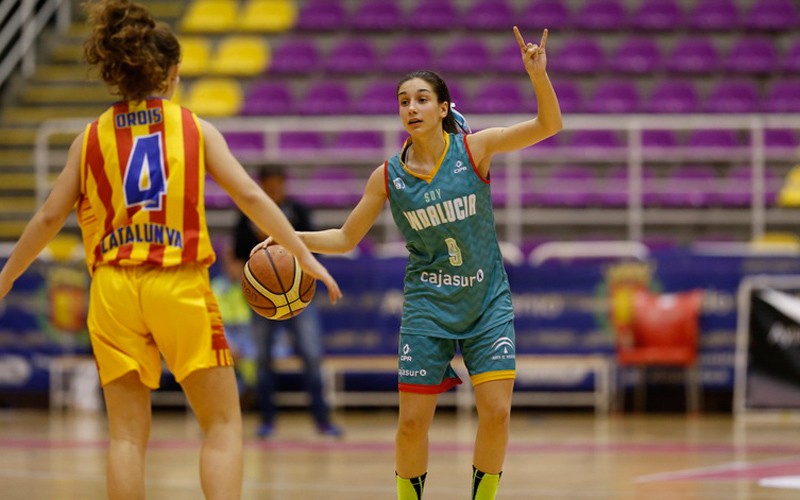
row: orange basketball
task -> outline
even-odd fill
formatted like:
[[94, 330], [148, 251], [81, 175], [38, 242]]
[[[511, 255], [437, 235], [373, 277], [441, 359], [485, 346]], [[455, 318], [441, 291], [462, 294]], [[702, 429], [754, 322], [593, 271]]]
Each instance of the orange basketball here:
[[276, 320], [285, 320], [297, 315], [309, 305], [316, 291], [316, 279], [304, 272], [295, 257], [280, 245], [271, 245], [252, 255], [243, 268], [242, 289], [245, 299], [254, 311], [265, 318]]

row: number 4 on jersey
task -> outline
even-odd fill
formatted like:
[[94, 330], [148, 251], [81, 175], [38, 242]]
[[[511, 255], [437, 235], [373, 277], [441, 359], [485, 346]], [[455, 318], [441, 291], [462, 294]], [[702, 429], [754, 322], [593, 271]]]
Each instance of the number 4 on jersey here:
[[124, 189], [126, 206], [131, 207], [140, 205], [144, 210], [161, 211], [163, 197], [166, 193], [166, 177], [164, 167], [161, 132], [149, 135], [136, 137], [129, 157], [124, 176]]

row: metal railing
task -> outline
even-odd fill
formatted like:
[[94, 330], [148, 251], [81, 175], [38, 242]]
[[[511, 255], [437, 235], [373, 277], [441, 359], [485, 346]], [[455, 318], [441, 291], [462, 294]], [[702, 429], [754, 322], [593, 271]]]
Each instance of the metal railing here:
[[[565, 132], [580, 130], [611, 130], [625, 133], [627, 139], [622, 151], [621, 161], [627, 165], [628, 198], [624, 213], [627, 239], [641, 242], [645, 223], [643, 200], [643, 164], [646, 160], [642, 139], [645, 130], [687, 131], [704, 129], [735, 130], [749, 132], [750, 142], [728, 161], [747, 162], [753, 170], [751, 200], [747, 219], [738, 218], [735, 222], [749, 224], [752, 239], [762, 238], [767, 229], [767, 211], [765, 196], [765, 173], [767, 160], [764, 139], [765, 129], [800, 129], [800, 116], [790, 115], [573, 115], [564, 117]], [[396, 153], [401, 125], [396, 117], [345, 116], [341, 117], [300, 117], [238, 118], [214, 120], [214, 124], [224, 133], [237, 132], [253, 132], [263, 134], [264, 149], [258, 152], [239, 157], [246, 164], [261, 161], [279, 161], [286, 164], [305, 165], [330, 162], [377, 167], [384, 159]], [[279, 147], [279, 134], [286, 131], [338, 132], [343, 131], [377, 131], [383, 134], [383, 156], [367, 160], [362, 156], [348, 157], [346, 152], [337, 152], [338, 158], [332, 158], [329, 150], [316, 157], [306, 155], [298, 156]], [[520, 151], [496, 157], [492, 168], [505, 167], [507, 199], [505, 205], [496, 208], [498, 224], [504, 226], [503, 239], [515, 243], [521, 242], [525, 225], [531, 225], [525, 218], [527, 208], [523, 206], [521, 184], [523, 165], [539, 162], [533, 154], [525, 157]], [[88, 119], [48, 120], [38, 128], [35, 155], [37, 186], [37, 202], [41, 203], [49, 190], [48, 175], [54, 156], [49, 140], [54, 134], [77, 133], [83, 130]], [[491, 126], [512, 124], [530, 118], [530, 115], [470, 115], [470, 123], [475, 130]], [[562, 160], [580, 158], [581, 151], [568, 152]], [[560, 159], [543, 153], [541, 161], [551, 163]], [[378, 223], [391, 225], [390, 217], [383, 217]], [[610, 159], [594, 157], [588, 161], [602, 162]], [[697, 222], [693, 217], [688, 217], [686, 223]], [[363, 190], [363, 182], [354, 189]], [[547, 213], [547, 208], [538, 208], [543, 213]]]
[[54, 17], [57, 29], [63, 33], [69, 28], [71, 13], [69, 0], [48, 0], [37, 6], [37, 0], [1, 0], [0, 5], [0, 26], [4, 26], [0, 32], [0, 53], [6, 53], [0, 65], [0, 86], [4, 83], [14, 70], [20, 65], [24, 78], [32, 77], [36, 63], [34, 46], [37, 38], [50, 20]]

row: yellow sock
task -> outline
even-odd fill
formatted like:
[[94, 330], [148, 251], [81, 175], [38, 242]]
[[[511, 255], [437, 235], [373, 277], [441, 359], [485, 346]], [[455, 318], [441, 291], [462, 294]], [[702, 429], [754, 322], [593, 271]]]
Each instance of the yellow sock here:
[[473, 466], [472, 497], [473, 500], [494, 500], [496, 496], [499, 484], [500, 477], [502, 472], [495, 474], [484, 473]]
[[397, 490], [397, 496], [398, 500], [421, 500], [423, 491], [425, 479], [427, 474], [427, 472], [420, 476], [408, 479], [402, 478], [396, 474]]

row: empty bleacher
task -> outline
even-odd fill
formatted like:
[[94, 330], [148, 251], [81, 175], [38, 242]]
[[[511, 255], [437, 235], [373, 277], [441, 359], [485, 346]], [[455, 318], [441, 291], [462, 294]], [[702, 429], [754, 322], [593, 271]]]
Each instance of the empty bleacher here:
[[[550, 28], [549, 70], [567, 119], [568, 130], [543, 144], [495, 162], [495, 197], [501, 234], [519, 242], [531, 233], [573, 238], [594, 229], [599, 220], [611, 234], [622, 237], [668, 232], [672, 226], [690, 227], [698, 235], [713, 228], [745, 240], [765, 227], [753, 228], [754, 202], [764, 199], [762, 226], [786, 230], [798, 222], [793, 210], [779, 206], [775, 192], [796, 161], [799, 129], [783, 117], [800, 109], [800, 11], [792, 0], [463, 0], [194, 0], [187, 2], [143, 2], [176, 27], [185, 50], [180, 101], [205, 117], [219, 122], [235, 153], [248, 165], [266, 159], [284, 161], [292, 166], [291, 190], [323, 210], [322, 223], [337, 224], [359, 194], [367, 173], [396, 148], [403, 136], [395, 115], [394, 89], [399, 78], [410, 69], [431, 68], [445, 76], [459, 109], [479, 128], [535, 111], [535, 102], [509, 27], [516, 22], [530, 40], [537, 41], [543, 28]], [[80, 43], [87, 32], [77, 16], [67, 35], [50, 34], [42, 41], [37, 72], [19, 89], [7, 86], [1, 125], [3, 189], [15, 200], [29, 199], [33, 193], [33, 143], [38, 125], [48, 118], [93, 117], [111, 98], [98, 83], [87, 83], [86, 68], [80, 64]], [[644, 210], [640, 229], [631, 232], [627, 187], [634, 138], [631, 123], [642, 129], [639, 171], [644, 172], [640, 199], [633, 208]], [[3, 239], [13, 239], [36, 202], [3, 202]], [[71, 130], [49, 137], [49, 170], [58, 171]], [[352, 175], [336, 177], [347, 195], [322, 197], [331, 178], [323, 174], [346, 170]], [[762, 172], [761, 197], [741, 190], [746, 173]], [[209, 219], [221, 229], [230, 219], [230, 204], [219, 202]], [[649, 128], [653, 114], [686, 120], [686, 125]], [[714, 130], [708, 123], [742, 123]], [[384, 116], [388, 125], [365, 131]], [[518, 182], [521, 188], [508, 191], [501, 184]], [[329, 124], [339, 117], [353, 117], [337, 126]], [[356, 136], [349, 138], [338, 132], [349, 127]], [[598, 121], [618, 126], [598, 130]], [[753, 162], [762, 156], [764, 164], [755, 170]], [[368, 114], [377, 121], [357, 121]]]

